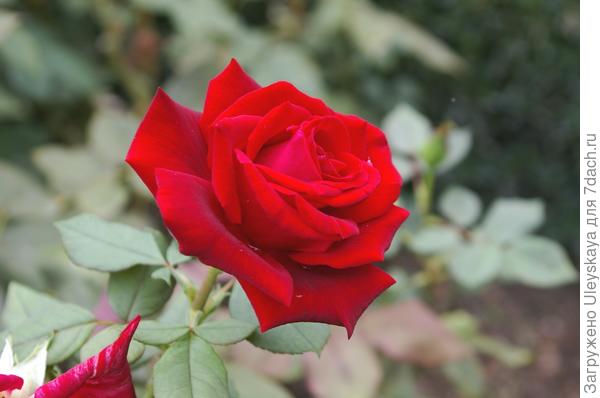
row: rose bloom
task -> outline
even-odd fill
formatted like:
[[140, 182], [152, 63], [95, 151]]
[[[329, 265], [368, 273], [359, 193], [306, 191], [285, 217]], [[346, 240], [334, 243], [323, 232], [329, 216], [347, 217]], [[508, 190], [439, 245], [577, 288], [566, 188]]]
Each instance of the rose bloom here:
[[179, 243], [181, 252], [236, 276], [253, 306], [263, 331], [289, 322], [312, 321], [344, 326], [350, 336], [360, 315], [377, 296], [396, 281], [372, 263], [382, 260], [396, 230], [408, 215], [407, 211], [394, 205], [401, 189], [401, 178], [391, 162], [390, 150], [383, 132], [359, 117], [337, 113], [320, 100], [304, 94], [288, 82], [278, 82], [262, 88], [233, 61], [209, 83], [203, 113], [198, 113], [175, 102], [159, 89], [136, 134], [126, 159], [154, 195], [165, 224]]

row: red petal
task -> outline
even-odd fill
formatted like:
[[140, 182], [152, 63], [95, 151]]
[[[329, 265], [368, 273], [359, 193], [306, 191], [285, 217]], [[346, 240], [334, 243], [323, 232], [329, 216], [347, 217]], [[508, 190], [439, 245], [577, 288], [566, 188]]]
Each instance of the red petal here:
[[263, 146], [270, 143], [276, 137], [286, 132], [289, 127], [297, 125], [311, 116], [310, 112], [303, 108], [286, 101], [269, 111], [263, 118], [249, 137], [246, 152], [247, 156], [253, 160]]
[[15, 375], [6, 375], [0, 374], [0, 393], [5, 392], [10, 392], [14, 390], [20, 390], [24, 384], [24, 380], [20, 377]]
[[236, 151], [238, 164], [240, 168], [238, 185], [240, 189], [240, 197], [242, 205], [242, 227], [246, 236], [250, 238], [254, 245], [264, 249], [291, 250], [307, 250], [322, 251], [327, 249], [331, 243], [340, 239], [339, 236], [317, 230], [309, 225], [302, 218], [296, 208], [286, 201], [267, 181], [255, 165], [241, 151]]
[[260, 88], [260, 85], [253, 80], [241, 67], [236, 59], [232, 59], [225, 69], [218, 75], [209, 82], [205, 102], [203, 113], [201, 117], [201, 125], [207, 127], [226, 109], [240, 97], [247, 93]]
[[136, 316], [123, 331], [114, 343], [106, 347], [96, 355], [86, 360], [50, 382], [38, 388], [35, 393], [35, 398], [136, 398], [129, 365], [127, 361], [127, 354], [132, 337], [140, 321], [140, 317]]
[[197, 256], [202, 262], [219, 268], [237, 277], [244, 278], [273, 299], [288, 304], [292, 293], [292, 280], [285, 268], [276, 262], [265, 258], [246, 244], [232, 231], [234, 227], [227, 223], [217, 201], [214, 197], [210, 183], [200, 178], [186, 174], [160, 169], [157, 173], [158, 188], [157, 201], [163, 220], [180, 245], [180, 250], [185, 254]]
[[325, 206], [340, 207], [352, 205], [363, 200], [374, 191], [380, 182], [380, 176], [378, 171], [363, 161], [348, 153], [340, 154], [342, 159], [346, 160], [345, 166], [354, 169], [349, 175], [337, 177], [337, 180], [331, 180], [305, 181], [277, 171], [266, 166], [260, 165], [256, 165], [268, 181], [278, 185], [291, 191], [299, 193], [315, 206], [320, 208]]
[[325, 214], [316, 208], [300, 195], [294, 194], [293, 196], [297, 211], [307, 224], [320, 231], [327, 234], [339, 236], [340, 239], [345, 239], [358, 234], [359, 230], [356, 224], [352, 221], [338, 218]]
[[199, 113], [189, 109], [172, 100], [164, 91], [159, 88], [134, 138], [125, 161], [130, 164], [148, 187], [154, 195], [156, 189], [155, 172], [156, 168], [164, 168], [208, 178], [209, 174], [208, 168], [206, 163], [207, 149], [202, 137], [198, 123]]
[[233, 153], [234, 148], [244, 148], [248, 136], [257, 124], [260, 118], [253, 116], [248, 116], [244, 115], [235, 117], [222, 119], [211, 127], [212, 132], [211, 149], [209, 160], [211, 167], [212, 176], [211, 181], [215, 195], [223, 208], [229, 220], [234, 223], [239, 224], [241, 221], [241, 211], [237, 189]]
[[350, 139], [351, 152], [361, 159], [367, 160], [368, 156], [368, 147], [367, 138], [365, 132], [365, 125], [368, 123], [363, 119], [353, 115], [342, 115], [344, 114], [335, 114], [345, 123]]
[[294, 281], [294, 296], [290, 305], [286, 306], [272, 300], [243, 279], [239, 280], [254, 308], [263, 332], [271, 328], [288, 323], [303, 321], [328, 323], [345, 327], [350, 337], [359, 317], [373, 300], [386, 289], [396, 282], [392, 277], [377, 267], [369, 264], [364, 266], [338, 270], [325, 267], [312, 267], [308, 269], [296, 264], [291, 264], [287, 267]]
[[379, 171], [381, 178], [381, 182], [370, 196], [363, 201], [351, 206], [339, 208], [332, 208], [330, 213], [338, 217], [351, 219], [360, 223], [379, 217], [387, 212], [399, 196], [402, 182], [401, 178], [394, 166], [391, 159], [391, 153], [385, 136], [381, 130], [374, 126], [368, 123], [363, 121], [363, 135], [365, 135], [367, 140], [367, 151], [368, 157], [372, 164]]
[[342, 268], [360, 266], [368, 263], [382, 261], [384, 258], [384, 253], [389, 247], [396, 231], [409, 215], [407, 210], [393, 206], [391, 210], [383, 216], [360, 225], [360, 233], [343, 241], [334, 243], [327, 251], [320, 253], [312, 253], [304, 252], [291, 254], [290, 257], [294, 260], [306, 265], [325, 265], [335, 268]]
[[314, 115], [322, 115], [331, 114], [332, 110], [326, 106], [322, 100], [309, 96], [303, 93], [290, 83], [281, 81], [251, 92], [241, 97], [222, 113], [218, 118], [235, 116], [243, 114], [264, 116], [265, 115], [279, 105], [285, 102], [289, 102], [304, 108]]
[[299, 130], [292, 134], [289, 139], [282, 142], [270, 145], [259, 152], [255, 159], [256, 163], [266, 166], [282, 174], [305, 181], [317, 181], [322, 177], [310, 142], [303, 132]]

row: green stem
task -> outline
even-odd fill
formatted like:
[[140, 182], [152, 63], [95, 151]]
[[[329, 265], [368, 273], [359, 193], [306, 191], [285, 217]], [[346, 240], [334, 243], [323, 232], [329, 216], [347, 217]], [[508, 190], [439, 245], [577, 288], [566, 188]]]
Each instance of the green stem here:
[[153, 377], [151, 376], [148, 381], [146, 385], [145, 393], [144, 394], [144, 398], [154, 398], [153, 379]]
[[208, 273], [202, 285], [198, 291], [197, 291], [191, 306], [193, 311], [201, 311], [204, 307], [206, 303], [218, 276], [221, 271], [213, 267], [208, 266]]

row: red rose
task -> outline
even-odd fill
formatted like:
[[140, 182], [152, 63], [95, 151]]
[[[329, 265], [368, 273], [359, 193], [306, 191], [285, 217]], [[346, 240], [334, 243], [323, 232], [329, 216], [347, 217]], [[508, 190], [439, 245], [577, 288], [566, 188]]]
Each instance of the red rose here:
[[400, 193], [401, 179], [391, 162], [390, 151], [384, 134], [376, 127], [357, 117], [336, 113], [318, 99], [305, 95], [287, 81], [261, 87], [233, 60], [209, 85], [203, 112], [197, 113], [175, 102], [159, 89], [137, 132], [126, 159], [154, 194], [165, 224], [178, 241], [182, 252], [234, 275], [238, 279], [252, 303], [263, 331], [282, 324], [299, 321], [315, 321], [345, 326], [350, 335], [358, 318], [371, 301], [395, 281], [371, 262], [381, 261], [396, 230], [408, 215], [407, 211], [392, 205]]

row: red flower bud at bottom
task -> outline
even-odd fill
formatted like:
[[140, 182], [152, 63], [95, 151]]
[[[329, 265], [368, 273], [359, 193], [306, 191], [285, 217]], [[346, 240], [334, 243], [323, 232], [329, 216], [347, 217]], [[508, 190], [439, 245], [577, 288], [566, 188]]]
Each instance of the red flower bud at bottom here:
[[126, 327], [114, 343], [106, 347], [96, 355], [86, 360], [55, 379], [37, 389], [35, 393], [35, 398], [136, 398], [129, 365], [127, 361], [127, 355], [129, 346], [134, 333], [140, 321], [139, 315]]
[[20, 377], [15, 375], [6, 375], [0, 374], [0, 393], [5, 392], [10, 392], [14, 390], [20, 390], [24, 384], [24, 380]]

